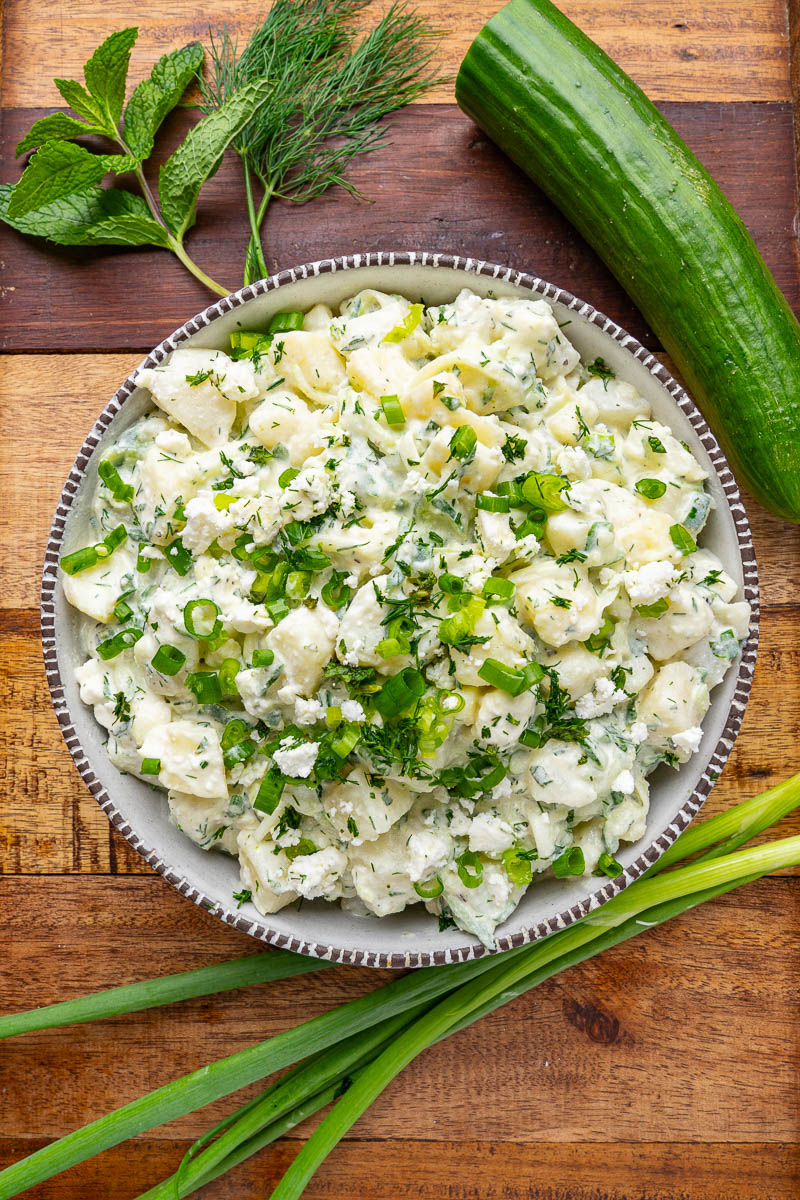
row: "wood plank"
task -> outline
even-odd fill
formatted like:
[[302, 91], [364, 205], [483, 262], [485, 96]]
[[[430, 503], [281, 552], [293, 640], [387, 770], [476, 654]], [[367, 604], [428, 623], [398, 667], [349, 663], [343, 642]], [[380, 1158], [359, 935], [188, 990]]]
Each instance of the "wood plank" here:
[[[37, 875], [150, 872], [149, 868], [116, 833], [111, 839], [107, 819], [88, 793], [72, 763], [52, 712], [37, 637], [9, 633], [0, 637], [0, 696], [4, 695], [4, 728], [0, 730], [0, 764], [6, 756], [3, 805], [0, 811], [0, 873]], [[800, 742], [800, 648], [796, 639], [800, 608], [767, 609], [763, 616], [761, 649], [751, 699], [737, 744], [703, 811], [708, 817], [787, 778], [798, 769], [797, 746]], [[800, 833], [799, 812], [785, 822], [784, 833]], [[776, 686], [781, 696], [776, 706]]]
[[[476, 1137], [503, 1143], [713, 1142], [778, 1146], [797, 1137], [800, 1048], [795, 1013], [798, 943], [788, 935], [800, 918], [800, 883], [772, 878], [752, 885], [565, 973], [428, 1052], [397, 1079], [357, 1125], [358, 1138], [402, 1140], [409, 1136], [408, 1113], [414, 1112], [413, 1137], [441, 1144]], [[76, 1029], [27, 1034], [4, 1044], [4, 1137], [13, 1139], [54, 1137], [188, 1070], [253, 1043], [379, 984], [380, 976], [365, 970], [338, 968], [254, 991], [230, 994]], [[183, 902], [158, 880], [74, 880], [66, 894], [60, 880], [8, 879], [3, 885], [11, 952], [3, 988], [4, 1009], [204, 961], [241, 949], [242, 939]], [[174, 1122], [153, 1136], [167, 1141], [195, 1136], [236, 1105], [228, 1100]]]
[[[323, 257], [377, 249], [424, 249], [469, 255], [530, 270], [593, 302], [652, 348], [659, 346], [635, 308], [592, 251], [538, 190], [453, 106], [418, 105], [392, 120], [392, 144], [356, 163], [350, 177], [374, 203], [367, 205], [340, 192], [330, 192], [306, 209], [277, 202], [266, 223], [265, 238], [268, 265], [272, 271]], [[0, 350], [147, 350], [209, 302], [212, 297], [164, 251], [107, 248], [102, 251], [56, 248], [1, 227], [0, 244], [5, 311]], [[666, 103], [661, 108], [718, 180], [745, 220], [788, 300], [800, 310], [800, 276], [797, 245], [792, 232], [796, 197], [792, 173], [784, 169], [793, 152], [791, 104]], [[189, 239], [189, 251], [213, 277], [232, 287], [238, 286], [240, 257], [245, 244], [245, 211], [237, 166], [230, 156], [204, 191], [198, 224]], [[18, 177], [12, 148], [40, 110], [5, 111], [0, 171], [6, 180]], [[167, 124], [163, 146], [171, 147], [187, 119], [185, 112]]]
[[[355, 1137], [339, 1145], [304, 1192], [304, 1200], [352, 1200], [356, 1195], [375, 1200], [495, 1200], [649, 1200], [795, 1200], [800, 1192], [800, 1159], [796, 1146], [719, 1143], [645, 1143], [503, 1144], [477, 1140], [436, 1142], [405, 1140], [379, 1144]], [[114, 1149], [25, 1194], [31, 1200], [84, 1200], [88, 1197], [114, 1196], [116, 1200], [130, 1200], [175, 1170], [192, 1143], [187, 1139], [169, 1145], [154, 1139], [137, 1139], [135, 1143]], [[203, 1200], [255, 1200], [268, 1194], [296, 1153], [297, 1143], [282, 1141], [202, 1190]], [[45, 1144], [40, 1140], [0, 1139], [0, 1167]]]
[[[689, 9], [678, 9], [666, 0], [646, 0], [618, 5], [602, 5], [593, 0], [561, 0], [560, 8], [605, 49], [656, 99], [770, 100], [789, 97], [785, 18], [782, 0], [752, 0], [745, 10], [733, 0], [694, 0]], [[60, 6], [60, 22], [33, 0], [6, 0], [5, 26], [7, 72], [4, 87], [4, 103], [21, 107], [54, 104], [53, 76], [79, 76], [85, 57], [111, 32], [132, 23], [140, 26], [140, 38], [132, 56], [131, 83], [147, 74], [155, 57], [194, 38], [206, 39], [209, 23], [215, 27], [226, 26], [242, 40], [259, 20], [266, 6], [255, 0], [216, 0], [212, 19], [189, 0], [173, 0], [168, 12], [155, 0], [134, 4], [130, 0], [99, 6], [92, 0], [70, 0]], [[445, 2], [441, 0], [417, 0], [415, 7], [446, 34], [439, 59], [443, 76], [452, 76], [480, 27], [500, 6], [495, 0]], [[364, 24], [371, 25], [388, 6], [388, 0], [372, 4]], [[437, 90], [436, 99], [451, 99], [451, 86], [444, 84]], [[26, 66], [34, 60], [42, 69], [33, 72]]]

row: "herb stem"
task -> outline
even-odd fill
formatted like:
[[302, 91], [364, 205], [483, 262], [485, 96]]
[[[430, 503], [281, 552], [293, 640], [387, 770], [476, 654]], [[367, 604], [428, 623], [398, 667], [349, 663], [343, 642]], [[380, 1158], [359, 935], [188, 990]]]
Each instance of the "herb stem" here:
[[259, 278], [267, 277], [268, 271], [264, 257], [260, 234], [260, 229], [269, 199], [268, 193], [266, 193], [257, 214], [255, 207], [252, 176], [247, 156], [244, 152], [241, 157], [248, 216], [251, 230], [250, 241], [247, 249], [245, 263], [244, 283], [248, 284]]
[[[230, 290], [215, 281], [202, 270], [187, 253], [181, 240], [176, 239], [168, 228], [161, 214], [158, 204], [147, 180], [141, 162], [137, 162], [134, 168], [134, 173], [153, 219], [166, 231], [170, 249], [184, 266], [205, 286], [220, 296], [227, 296]], [[120, 134], [116, 139], [124, 153], [135, 159], [135, 157]]]
[[169, 247], [183, 265], [205, 286], [218, 295], [224, 297], [228, 296], [230, 291], [227, 287], [216, 282], [201, 269], [188, 254], [182, 242], [174, 238], [172, 234], [168, 234], [169, 242]]

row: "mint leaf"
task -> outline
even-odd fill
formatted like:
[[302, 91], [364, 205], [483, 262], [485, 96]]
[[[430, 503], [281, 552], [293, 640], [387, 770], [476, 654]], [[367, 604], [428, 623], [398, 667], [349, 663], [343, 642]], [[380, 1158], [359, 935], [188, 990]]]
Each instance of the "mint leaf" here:
[[131, 50], [138, 36], [138, 28], [132, 27], [111, 34], [94, 53], [84, 67], [84, 78], [89, 92], [100, 108], [109, 130], [116, 134], [121, 116]]
[[140, 161], [146, 159], [152, 152], [155, 134], [165, 117], [176, 105], [202, 63], [204, 55], [202, 46], [197, 41], [163, 56], [155, 65], [149, 78], [142, 81], [135, 89], [126, 107], [123, 128], [123, 139], [130, 152]]
[[109, 169], [106, 157], [92, 154], [86, 149], [69, 142], [49, 142], [40, 148], [32, 157], [14, 191], [8, 207], [9, 217], [20, 217], [43, 206], [100, 181]]
[[56, 78], [54, 82], [60, 93], [68, 105], [89, 121], [93, 123], [105, 133], [109, 132], [106, 128], [102, 109], [78, 81]]
[[84, 67], [85, 88], [75, 80], [55, 79], [55, 84], [65, 101], [80, 115], [97, 126], [99, 131], [112, 138], [116, 138], [124, 99], [126, 80], [131, 49], [138, 35], [138, 28], [128, 28], [112, 34], [94, 53]]
[[127, 191], [113, 189], [105, 190], [95, 185], [87, 187], [48, 203], [19, 217], [9, 215], [10, 204], [15, 188], [11, 185], [1, 185], [0, 190], [0, 218], [21, 233], [44, 237], [59, 245], [80, 245], [103, 244], [132, 245], [152, 244], [168, 246], [168, 234], [150, 215], [143, 199]]
[[159, 193], [162, 215], [169, 229], [179, 240], [194, 223], [196, 202], [202, 184], [217, 172], [226, 148], [268, 98], [274, 87], [268, 79], [258, 79], [244, 86], [224, 105], [193, 127], [182, 144], [159, 170]]
[[60, 112], [56, 112], [37, 121], [18, 144], [15, 152], [18, 157], [43, 144], [51, 141], [71, 139], [102, 131], [99, 127], [93, 124], [87, 124]]

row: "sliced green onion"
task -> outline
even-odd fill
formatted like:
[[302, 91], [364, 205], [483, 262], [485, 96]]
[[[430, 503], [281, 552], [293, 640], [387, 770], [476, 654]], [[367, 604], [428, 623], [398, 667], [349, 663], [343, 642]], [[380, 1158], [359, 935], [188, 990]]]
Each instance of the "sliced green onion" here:
[[100, 560], [94, 546], [88, 546], [60, 558], [60, 567], [69, 575], [75, 575], [96, 565]]
[[96, 648], [99, 657], [105, 661], [115, 657], [123, 651], [135, 645], [143, 635], [143, 631], [134, 627], [130, 627], [121, 631], [112, 637], [100, 643]]
[[426, 690], [426, 684], [421, 672], [412, 667], [407, 667], [387, 680], [380, 692], [376, 694], [374, 702], [376, 708], [385, 720], [395, 716], [420, 698]]
[[505, 481], [496, 485], [496, 489], [497, 494], [508, 498], [511, 507], [523, 507], [526, 503], [522, 489], [522, 483], [518, 480]]
[[251, 354], [255, 351], [264, 354], [269, 348], [272, 341], [271, 335], [254, 331], [239, 330], [231, 333], [230, 338], [230, 343], [233, 350]]
[[131, 618], [134, 614], [133, 610], [129, 604], [121, 597], [114, 606], [114, 615], [117, 621], [121, 623]]
[[540, 747], [542, 743], [542, 738], [545, 728], [545, 717], [541, 715], [533, 720], [519, 737], [519, 743], [529, 749], [535, 749]]
[[109, 557], [117, 547], [124, 543], [128, 535], [126, 527], [121, 524], [109, 533], [104, 540], [97, 543], [92, 546], [86, 547], [60, 558], [60, 566], [68, 575], [75, 575], [94, 566], [99, 562]]
[[292, 861], [298, 857], [305, 856], [316, 853], [318, 848], [312, 840], [306, 837], [301, 837], [299, 841], [295, 845], [289, 846], [284, 848], [284, 853], [287, 859]]
[[583, 643], [586, 649], [594, 653], [601, 653], [609, 644], [610, 640], [615, 628], [615, 624], [612, 618], [605, 614], [601, 627], [587, 639]]
[[409, 653], [410, 646], [407, 640], [390, 637], [392, 638], [383, 639], [376, 644], [375, 649], [376, 653], [384, 659], [388, 659]]
[[536, 472], [532, 472], [527, 475], [522, 484], [522, 493], [525, 500], [528, 504], [543, 509], [547, 512], [556, 512], [568, 508], [562, 497], [562, 492], [569, 487], [569, 480], [561, 475]]
[[615, 878], [623, 873], [624, 869], [621, 864], [608, 853], [604, 852], [599, 857], [595, 874], [601, 874], [611, 878]]
[[473, 633], [477, 623], [485, 608], [485, 601], [481, 598], [473, 595], [469, 595], [463, 607], [451, 616], [441, 621], [438, 630], [439, 639], [444, 643], [454, 645]]
[[483, 864], [477, 852], [466, 850], [456, 859], [457, 870], [462, 883], [469, 889], [477, 888], [482, 883], [483, 869]]
[[263, 649], [254, 649], [252, 656], [252, 666], [255, 668], [261, 668], [270, 666], [274, 662], [275, 656], [274, 651], [268, 647]]
[[477, 443], [477, 435], [474, 429], [469, 426], [465, 425], [458, 428], [451, 439], [449, 446], [449, 458], [456, 458], [465, 463], [469, 461], [474, 454]]
[[239, 660], [233, 657], [226, 657], [221, 664], [219, 668], [218, 674], [221, 691], [224, 697], [235, 697], [239, 695], [236, 683], [236, 677], [241, 667]]
[[413, 303], [409, 311], [403, 321], [388, 332], [382, 340], [385, 343], [398, 343], [402, 341], [412, 333], [419, 325], [421, 320], [423, 309], [423, 305], [419, 303]]
[[214, 497], [213, 501], [215, 508], [219, 511], [225, 511], [239, 498], [220, 490]]
[[249, 737], [237, 742], [228, 749], [223, 752], [223, 762], [226, 769], [230, 770], [235, 766], [241, 763], [245, 762], [251, 758], [256, 751], [256, 745]]
[[478, 676], [491, 686], [498, 688], [514, 696], [518, 696], [543, 678], [544, 672], [540, 665], [535, 662], [527, 663], [524, 668], [510, 667], [493, 658], [487, 658], [478, 671]]
[[285, 775], [276, 767], [272, 767], [261, 781], [252, 806], [258, 811], [271, 814], [275, 811], [282, 796], [287, 781]]
[[434, 703], [436, 712], [444, 716], [456, 714], [464, 709], [466, 703], [465, 698], [461, 693], [442, 689], [437, 693]]
[[348, 573], [334, 570], [331, 579], [321, 588], [321, 598], [328, 607], [335, 611], [345, 606], [349, 601], [352, 589], [345, 582]]
[[222, 623], [219, 617], [219, 608], [215, 602], [206, 598], [200, 598], [188, 602], [183, 610], [183, 618], [186, 631], [191, 637], [200, 640], [209, 640], [218, 637], [222, 629]]
[[290, 571], [286, 580], [286, 596], [291, 600], [300, 601], [309, 593], [311, 580], [311, 573], [304, 571]]
[[129, 503], [134, 498], [134, 489], [132, 485], [124, 483], [117, 470], [109, 459], [100, 462], [98, 466], [98, 474], [116, 501]]
[[272, 334], [283, 332], [302, 330], [304, 318], [304, 314], [296, 310], [288, 310], [273, 314], [268, 323], [267, 328], [267, 333]]
[[161, 762], [160, 758], [148, 757], [142, 760], [140, 770], [140, 774], [145, 775], [158, 775], [161, 770]]
[[528, 536], [534, 536], [539, 542], [543, 539], [545, 532], [545, 528], [542, 523], [531, 518], [527, 517], [512, 529], [518, 541]]
[[483, 597], [490, 603], [495, 602], [508, 603], [515, 597], [515, 585], [511, 580], [499, 577], [490, 577], [484, 583], [482, 591]]
[[[95, 546], [96, 550], [100, 551], [100, 547], [106, 548], [109, 554], [124, 543], [128, 537], [128, 532], [125, 525], [120, 524], [107, 534], [106, 538]], [[106, 557], [109, 555], [100, 555]]]
[[443, 883], [440, 877], [437, 875], [425, 883], [419, 882], [414, 883], [414, 891], [423, 899], [432, 899], [438, 897], [443, 891]]
[[685, 556], [696, 551], [697, 547], [696, 543], [687, 529], [682, 524], [674, 524], [669, 530], [671, 539], [673, 543], [682, 553]]
[[281, 598], [266, 602], [265, 607], [276, 625], [289, 613], [289, 607], [285, 600]]
[[532, 869], [531, 862], [527, 855], [516, 846], [503, 852], [502, 859], [510, 881], [517, 886], [527, 886], [532, 880]]
[[404, 425], [406, 420], [404, 411], [397, 395], [386, 395], [381, 397], [380, 401], [383, 412], [390, 427], [400, 427]]
[[186, 680], [187, 686], [201, 704], [219, 704], [222, 700], [222, 690], [219, 677], [216, 672], [196, 672], [187, 674]]
[[289, 485], [300, 473], [299, 469], [293, 467], [289, 467], [280, 474], [278, 478], [278, 484], [282, 489], [286, 489]]
[[250, 731], [250, 727], [245, 721], [240, 718], [234, 718], [226, 724], [221, 737], [221, 748], [225, 751], [249, 736]]
[[497, 513], [509, 513], [511, 506], [510, 499], [506, 496], [490, 494], [491, 493], [480, 493], [475, 496], [475, 507], [479, 510]]
[[652, 603], [635, 606], [639, 616], [646, 618], [658, 618], [668, 611], [669, 607], [669, 603], [666, 598], [662, 598]]
[[139, 573], [145, 573], [149, 572], [153, 560], [143, 552], [145, 548], [140, 545], [137, 550], [136, 571]]
[[637, 481], [635, 485], [635, 491], [647, 499], [653, 500], [662, 497], [666, 491], [666, 484], [661, 480], [650, 478], [644, 478]]
[[570, 876], [581, 876], [585, 870], [585, 860], [583, 851], [580, 846], [572, 845], [551, 863], [554, 875], [558, 878], [562, 878]]
[[334, 706], [336, 705], [327, 707], [325, 720], [328, 727], [332, 729], [338, 727], [342, 721], [342, 711], [340, 706]]
[[438, 580], [439, 586], [444, 593], [450, 595], [457, 595], [463, 593], [465, 582], [463, 578], [448, 572], [445, 572], [439, 576]]
[[350, 722], [346, 722], [339, 726], [336, 738], [331, 741], [331, 748], [337, 757], [344, 759], [350, 754], [357, 744], [361, 736], [361, 731], [358, 725]]
[[152, 667], [162, 675], [171, 676], [176, 675], [186, 661], [186, 654], [177, 647], [167, 644], [161, 644], [151, 661]]
[[183, 577], [188, 573], [191, 568], [193, 559], [191, 554], [184, 546], [179, 536], [164, 548], [164, 554], [170, 564], [179, 576]]

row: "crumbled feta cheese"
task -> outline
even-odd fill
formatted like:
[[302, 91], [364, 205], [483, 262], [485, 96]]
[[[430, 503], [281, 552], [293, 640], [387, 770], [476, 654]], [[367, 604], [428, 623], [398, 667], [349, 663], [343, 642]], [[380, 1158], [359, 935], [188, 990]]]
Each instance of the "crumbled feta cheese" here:
[[412, 468], [407, 473], [403, 481], [401, 492], [405, 496], [415, 496], [423, 494], [431, 485], [429, 481], [417, 470]]
[[327, 897], [331, 893], [338, 894], [337, 882], [347, 866], [347, 857], [333, 846], [329, 846], [312, 854], [299, 856], [292, 861], [288, 871], [289, 885], [298, 893], [308, 899]]
[[514, 843], [514, 834], [510, 825], [500, 817], [490, 813], [480, 813], [472, 819], [469, 830], [469, 849], [473, 852], [483, 852], [489, 854], [498, 854], [511, 847]]
[[587, 480], [591, 475], [591, 465], [588, 457], [583, 449], [578, 446], [565, 446], [555, 455], [555, 463], [560, 473], [572, 479]]
[[640, 721], [636, 721], [630, 726], [629, 733], [630, 740], [634, 743], [638, 745], [647, 740], [648, 734], [648, 729], [646, 724]]
[[354, 722], [363, 722], [366, 718], [365, 710], [359, 702], [352, 700], [348, 700], [341, 704], [341, 712], [343, 720]]
[[628, 570], [624, 572], [622, 578], [630, 600], [634, 605], [651, 604], [664, 597], [677, 578], [678, 573], [673, 564], [665, 560], [658, 560], [646, 564], [636, 570]]
[[624, 795], [629, 795], [633, 793], [635, 784], [634, 777], [631, 771], [626, 769], [619, 773], [612, 784], [612, 791], [620, 793]]
[[183, 433], [171, 428], [158, 433], [155, 439], [155, 445], [161, 450], [167, 453], [181, 456], [190, 454], [192, 450], [189, 438]]
[[295, 702], [295, 718], [298, 724], [305, 725], [309, 725], [314, 723], [318, 720], [323, 719], [325, 715], [325, 708], [317, 699], [306, 699], [302, 697], [298, 697]]
[[499, 563], [503, 563], [516, 548], [517, 540], [510, 526], [509, 514], [495, 513], [479, 510], [476, 515], [476, 525], [479, 538], [487, 556], [492, 557]]
[[332, 497], [331, 478], [321, 463], [313, 462], [301, 469], [298, 475], [291, 480], [283, 495], [283, 508], [291, 512], [291, 520], [306, 521], [325, 512], [330, 505]]
[[211, 495], [204, 493], [189, 500], [185, 506], [186, 524], [181, 534], [181, 538], [185, 548], [195, 554], [203, 554], [215, 539], [233, 529], [233, 520], [228, 510], [218, 510]]
[[407, 847], [409, 856], [407, 870], [412, 883], [417, 882], [433, 874], [447, 863], [450, 854], [451, 840], [444, 832], [421, 831], [410, 836]]
[[293, 738], [284, 738], [273, 755], [274, 761], [283, 773], [289, 776], [299, 778], [307, 778], [311, 773], [319, 753], [319, 744], [312, 742], [296, 744]]
[[348, 489], [343, 489], [340, 493], [339, 499], [342, 513], [346, 516], [350, 515], [355, 511], [357, 502], [355, 493]]
[[671, 740], [676, 749], [690, 755], [695, 753], [699, 748], [703, 736], [703, 732], [700, 726], [694, 726], [671, 736]]
[[595, 683], [594, 691], [579, 698], [575, 706], [576, 715], [582, 719], [591, 719], [605, 715], [611, 712], [617, 704], [627, 700], [626, 694], [623, 690], [617, 689], [610, 679], [602, 678]]

